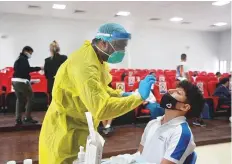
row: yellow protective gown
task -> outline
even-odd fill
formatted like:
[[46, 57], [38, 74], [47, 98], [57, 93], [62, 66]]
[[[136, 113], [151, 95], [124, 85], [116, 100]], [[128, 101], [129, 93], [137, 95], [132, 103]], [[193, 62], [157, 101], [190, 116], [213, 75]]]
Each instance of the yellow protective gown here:
[[53, 99], [44, 119], [39, 140], [39, 164], [71, 164], [77, 157], [80, 146], [85, 146], [87, 137], [89, 134], [87, 121], [84, 113], [88, 111], [92, 113], [95, 128], [97, 129], [100, 121], [118, 117], [132, 110], [141, 104], [142, 102], [141, 96], [136, 95], [132, 95], [128, 97], [121, 97], [120, 92], [112, 89], [108, 86], [112, 78], [110, 75], [107, 63], [101, 64], [90, 42], [86, 41], [82, 47], [77, 51], [70, 55], [67, 61], [61, 66], [56, 75], [53, 91]]

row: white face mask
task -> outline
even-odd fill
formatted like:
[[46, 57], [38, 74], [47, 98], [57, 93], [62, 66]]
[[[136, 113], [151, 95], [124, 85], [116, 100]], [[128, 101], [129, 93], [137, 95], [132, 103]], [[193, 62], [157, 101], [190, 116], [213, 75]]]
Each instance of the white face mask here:
[[31, 54], [27, 52], [25, 54], [28, 58], [29, 60], [31, 58]]

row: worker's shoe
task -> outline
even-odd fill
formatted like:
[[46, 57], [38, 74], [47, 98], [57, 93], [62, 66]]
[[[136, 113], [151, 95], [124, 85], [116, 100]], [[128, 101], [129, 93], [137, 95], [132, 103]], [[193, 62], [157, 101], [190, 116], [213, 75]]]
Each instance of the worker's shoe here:
[[20, 119], [16, 119], [16, 124], [14, 125], [18, 126], [21, 126], [22, 124], [22, 122], [21, 117]]
[[30, 116], [29, 118], [25, 117], [23, 120], [23, 123], [26, 124], [37, 124], [38, 122], [39, 121], [33, 120]]
[[112, 127], [108, 127], [110, 128], [104, 128], [102, 131], [104, 136], [108, 137], [112, 135], [114, 131], [114, 128]]

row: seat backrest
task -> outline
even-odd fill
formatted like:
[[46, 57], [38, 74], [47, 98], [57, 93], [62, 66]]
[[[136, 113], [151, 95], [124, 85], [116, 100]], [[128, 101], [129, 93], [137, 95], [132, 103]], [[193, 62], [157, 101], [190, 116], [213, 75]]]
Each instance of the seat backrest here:
[[197, 76], [196, 81], [197, 82], [207, 82], [207, 77], [205, 76]]
[[212, 73], [208, 73], [208, 76], [215, 76], [215, 74], [211, 72]]
[[200, 74], [198, 75], [205, 76], [208, 74], [204, 71], [203, 71], [199, 73]]
[[213, 95], [216, 88], [216, 86], [218, 82], [216, 81], [212, 81], [208, 82], [208, 87], [209, 95], [212, 96]]
[[218, 83], [218, 78], [215, 76], [208, 76], [208, 82], [213, 81], [217, 81]]
[[116, 76], [112, 76], [112, 81], [115, 82], [120, 82], [121, 81], [121, 77], [118, 75]]
[[36, 79], [40, 80], [40, 82], [35, 84], [32, 84], [32, 88], [33, 92], [38, 92], [47, 93], [47, 78], [46, 80], [45, 76], [41, 75], [33, 75], [32, 77], [31, 75], [31, 80], [35, 80]]
[[203, 82], [199, 81], [201, 82], [196, 82], [197, 87], [199, 88], [202, 93], [204, 97], [208, 97], [209, 96], [207, 86], [208, 85], [204, 82]]
[[195, 164], [197, 159], [197, 155], [196, 152], [194, 152], [188, 156], [184, 162], [184, 164]]
[[160, 69], [159, 68], [156, 72], [156, 73], [163, 74], [164, 74], [164, 71]]
[[136, 81], [136, 77], [134, 76], [127, 76], [124, 80], [125, 83], [128, 83], [129, 86], [133, 86]]

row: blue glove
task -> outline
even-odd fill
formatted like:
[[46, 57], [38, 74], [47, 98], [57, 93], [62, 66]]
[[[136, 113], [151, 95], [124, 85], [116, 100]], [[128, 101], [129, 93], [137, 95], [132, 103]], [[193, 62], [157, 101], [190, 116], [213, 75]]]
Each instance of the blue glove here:
[[132, 92], [124, 92], [122, 95], [122, 97], [126, 97], [132, 95]]
[[141, 81], [139, 85], [139, 89], [138, 90], [143, 100], [146, 100], [149, 96], [151, 89], [152, 83], [153, 85], [156, 81], [156, 79], [153, 75], [150, 75], [146, 76], [144, 80]]

